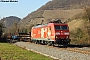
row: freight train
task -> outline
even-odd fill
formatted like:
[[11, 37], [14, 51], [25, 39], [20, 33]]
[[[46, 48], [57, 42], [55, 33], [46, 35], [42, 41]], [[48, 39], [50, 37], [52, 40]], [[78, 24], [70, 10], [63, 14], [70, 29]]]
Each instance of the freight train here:
[[71, 41], [69, 37], [70, 35], [69, 31], [69, 27], [67, 23], [63, 23], [58, 21], [53, 21], [55, 22], [50, 22], [46, 24], [36, 25], [38, 26], [33, 26], [31, 30], [31, 42], [33, 42], [37, 44], [42, 44], [53, 45], [54, 46], [56, 44], [65, 46], [65, 47], [69, 45], [67, 44], [70, 44], [70, 40]]

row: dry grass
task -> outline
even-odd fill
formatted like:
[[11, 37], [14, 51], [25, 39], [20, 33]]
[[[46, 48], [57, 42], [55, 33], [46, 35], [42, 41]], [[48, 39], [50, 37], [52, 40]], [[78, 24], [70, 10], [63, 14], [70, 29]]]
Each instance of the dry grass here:
[[78, 28], [81, 28], [84, 23], [84, 21], [79, 19], [77, 20], [72, 20], [72, 21], [68, 23], [70, 31], [74, 31]]
[[77, 14], [80, 13], [84, 12], [83, 11], [83, 9], [75, 9], [71, 10], [45, 10], [43, 14], [43, 17], [52, 19], [55, 18], [65, 18], [66, 19], [71, 18]]

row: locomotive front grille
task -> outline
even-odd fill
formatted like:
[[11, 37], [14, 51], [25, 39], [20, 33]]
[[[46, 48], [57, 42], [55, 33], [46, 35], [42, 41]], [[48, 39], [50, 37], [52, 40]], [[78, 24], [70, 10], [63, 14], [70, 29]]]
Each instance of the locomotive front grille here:
[[70, 42], [70, 39], [65, 39], [61, 38], [63, 39], [59, 38], [57, 40], [56, 38], [56, 43], [59, 44], [65, 44]]

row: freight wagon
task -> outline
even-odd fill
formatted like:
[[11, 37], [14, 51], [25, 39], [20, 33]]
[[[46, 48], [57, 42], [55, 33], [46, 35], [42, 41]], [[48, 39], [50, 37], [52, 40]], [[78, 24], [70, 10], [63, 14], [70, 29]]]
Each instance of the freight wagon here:
[[31, 34], [31, 42], [40, 43], [47, 44], [48, 45], [52, 45], [56, 44], [66, 46], [69, 44], [70, 44], [70, 40], [69, 35], [70, 35], [69, 31], [69, 27], [68, 24], [64, 23], [57, 23], [53, 22], [55, 23], [51, 22], [50, 23], [42, 25], [34, 26], [32, 27]]

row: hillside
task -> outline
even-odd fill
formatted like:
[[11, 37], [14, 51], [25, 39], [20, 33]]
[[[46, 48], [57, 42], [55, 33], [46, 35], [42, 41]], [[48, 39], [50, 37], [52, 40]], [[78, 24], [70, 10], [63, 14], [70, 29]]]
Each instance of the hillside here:
[[27, 28], [31, 26], [29, 25], [34, 25], [41, 22], [43, 19], [44, 21], [44, 23], [46, 23], [51, 20], [54, 19], [61, 19], [62, 21], [67, 20], [75, 16], [75, 15], [83, 12], [83, 8], [87, 7], [85, 6], [90, 6], [90, 2], [89, 4], [90, 0], [53, 0], [46, 3], [46, 4], [42, 6], [37, 10], [31, 13], [30, 13], [20, 21], [19, 26], [22, 28]]
[[90, 3], [90, 0], [54, 0], [50, 1], [39, 9], [40, 10], [48, 10], [61, 9], [65, 10], [70, 9], [82, 9], [87, 6], [90, 6], [89, 1]]
[[15, 22], [18, 23], [21, 19], [15, 16], [8, 16], [10, 17], [6, 17], [0, 20], [1, 23], [3, 23], [4, 27], [8, 28], [8, 27], [12, 26]]
[[73, 20], [69, 22], [68, 22], [70, 33], [71, 44], [75, 44], [86, 45], [90, 44], [90, 43], [87, 42], [90, 41], [89, 38], [88, 31], [86, 27], [87, 25], [88, 27], [88, 21], [86, 21], [83, 19], [76, 19], [74, 20]]
[[21, 19], [19, 17], [13, 16], [8, 16], [10, 17], [6, 17], [0, 20], [0, 23], [3, 23], [3, 25], [5, 28], [3, 30], [4, 33], [11, 33], [16, 32], [17, 26], [17, 25], [20, 21]]
[[43, 14], [43, 18], [44, 17], [47, 19], [53, 19], [57, 18], [63, 20], [64, 19], [65, 20], [70, 19], [76, 15], [76, 14], [83, 13], [84, 10], [82, 9], [74, 9], [72, 10], [45, 10]]
[[74, 31], [78, 28], [82, 28], [84, 25], [84, 20], [77, 19], [79, 20], [72, 20], [72, 21], [68, 23], [70, 31]]

